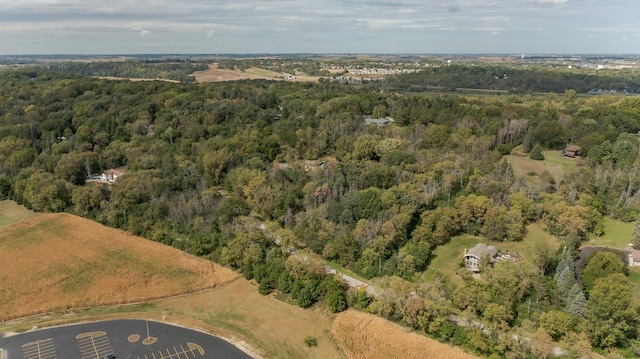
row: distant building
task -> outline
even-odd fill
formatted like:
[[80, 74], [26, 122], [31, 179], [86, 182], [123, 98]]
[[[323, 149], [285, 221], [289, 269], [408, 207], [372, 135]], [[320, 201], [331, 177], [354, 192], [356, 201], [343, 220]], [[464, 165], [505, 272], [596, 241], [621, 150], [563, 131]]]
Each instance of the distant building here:
[[628, 259], [629, 261], [628, 265], [631, 266], [640, 266], [640, 250], [630, 250], [632, 251], [628, 251]]
[[124, 170], [111, 169], [107, 169], [100, 177], [100, 182], [107, 183], [113, 183], [117, 180], [124, 174]]
[[365, 124], [368, 125], [373, 125], [384, 126], [390, 124], [394, 120], [388, 117], [382, 118], [376, 118], [366, 117], [365, 120]]
[[324, 166], [326, 162], [325, 161], [315, 160], [305, 160], [304, 165], [304, 171], [306, 172], [315, 170], [317, 168]]
[[580, 147], [578, 146], [568, 145], [564, 151], [562, 153], [563, 156], [567, 157], [574, 158], [580, 155]]
[[493, 263], [494, 262], [498, 252], [495, 246], [493, 246], [481, 243], [479, 243], [470, 249], [465, 251], [464, 259], [466, 268], [474, 272], [479, 272], [480, 270], [479, 266], [480, 266], [481, 259], [483, 256], [487, 256], [490, 258], [490, 262]]

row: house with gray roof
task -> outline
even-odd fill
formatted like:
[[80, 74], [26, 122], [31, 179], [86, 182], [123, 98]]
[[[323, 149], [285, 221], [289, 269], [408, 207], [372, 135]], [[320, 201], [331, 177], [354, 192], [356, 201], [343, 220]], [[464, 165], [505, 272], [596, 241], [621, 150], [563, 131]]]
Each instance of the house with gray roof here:
[[381, 118], [377, 118], [365, 117], [365, 124], [368, 125], [373, 125], [384, 126], [389, 124], [394, 121], [390, 118], [389, 117]]
[[490, 262], [493, 263], [494, 262], [498, 252], [495, 246], [493, 246], [481, 243], [475, 244], [475, 246], [468, 250], [465, 249], [464, 259], [466, 268], [474, 272], [480, 272], [480, 264], [482, 256], [487, 256], [490, 258]]

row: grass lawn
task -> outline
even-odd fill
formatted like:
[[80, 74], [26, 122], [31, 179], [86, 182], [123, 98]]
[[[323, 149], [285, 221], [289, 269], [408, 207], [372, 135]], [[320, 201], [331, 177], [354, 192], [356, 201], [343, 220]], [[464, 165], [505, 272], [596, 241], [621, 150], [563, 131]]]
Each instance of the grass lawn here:
[[546, 171], [550, 173], [558, 184], [565, 174], [577, 171], [582, 160], [578, 158], [570, 158], [562, 156], [559, 151], [542, 151], [546, 160], [538, 161], [530, 159], [527, 154], [521, 152], [520, 147], [516, 147], [512, 152], [512, 154], [505, 157], [512, 167], [516, 176], [524, 178], [531, 184], [538, 184], [540, 180], [539, 176]]
[[640, 267], [629, 267], [629, 274], [628, 278], [632, 285], [632, 290], [636, 298], [640, 300]]
[[500, 251], [505, 251], [519, 253], [526, 261], [528, 258], [528, 253], [531, 253], [531, 249], [540, 243], [544, 243], [556, 249], [559, 247], [561, 242], [553, 236], [549, 234], [538, 224], [532, 224], [527, 227], [527, 235], [522, 241], [516, 242], [506, 242], [492, 241], [479, 236], [463, 235], [453, 237], [450, 242], [442, 246], [437, 247], [432, 254], [431, 260], [428, 268], [425, 274], [425, 279], [429, 280], [433, 279], [437, 271], [449, 276], [456, 282], [460, 278], [454, 275], [455, 271], [460, 267], [464, 253], [465, 248], [469, 249], [478, 243], [486, 243], [494, 246]]
[[588, 245], [593, 246], [598, 246], [625, 249], [630, 249], [629, 243], [631, 242], [631, 237], [635, 223], [633, 222], [625, 222], [608, 217], [603, 218], [604, 229], [604, 233], [602, 236], [598, 237], [592, 234], [589, 237]]
[[542, 151], [545, 158], [544, 162], [561, 166], [567, 169], [574, 169], [578, 167], [577, 165], [580, 160], [575, 158], [571, 158], [563, 156], [560, 151], [552, 150]]
[[12, 201], [6, 200], [0, 202], [0, 228], [11, 224], [35, 217], [41, 215], [40, 213], [36, 213], [27, 209], [23, 206], [19, 205]]

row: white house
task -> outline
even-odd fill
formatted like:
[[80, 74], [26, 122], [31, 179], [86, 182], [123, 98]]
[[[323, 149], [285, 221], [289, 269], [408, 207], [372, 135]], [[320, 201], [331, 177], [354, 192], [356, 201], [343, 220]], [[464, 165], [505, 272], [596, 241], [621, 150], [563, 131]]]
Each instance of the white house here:
[[113, 183], [118, 179], [124, 174], [124, 170], [111, 169], [107, 169], [100, 177], [100, 181], [106, 183]]

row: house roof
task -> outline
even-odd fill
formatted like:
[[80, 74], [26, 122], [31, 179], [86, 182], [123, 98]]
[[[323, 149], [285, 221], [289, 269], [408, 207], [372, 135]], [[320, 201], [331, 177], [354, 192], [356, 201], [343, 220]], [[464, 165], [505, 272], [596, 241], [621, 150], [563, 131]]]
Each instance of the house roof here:
[[580, 148], [579, 146], [569, 145], [567, 146], [565, 151], [577, 152], [581, 149]]
[[632, 250], [631, 252], [633, 259], [634, 262], [640, 262], [640, 250]]
[[387, 118], [368, 118], [370, 117], [365, 118], [365, 124], [370, 124], [385, 125], [390, 123], [391, 121], [392, 123], [391, 119]]
[[122, 170], [114, 169], [109, 169], [104, 172], [104, 173], [108, 175], [120, 175], [124, 172]]
[[497, 250], [495, 246], [493, 246], [481, 243], [479, 243], [467, 251], [466, 255], [473, 255], [479, 258], [483, 256], [484, 255], [488, 255], [492, 258], [496, 256], [497, 254]]

